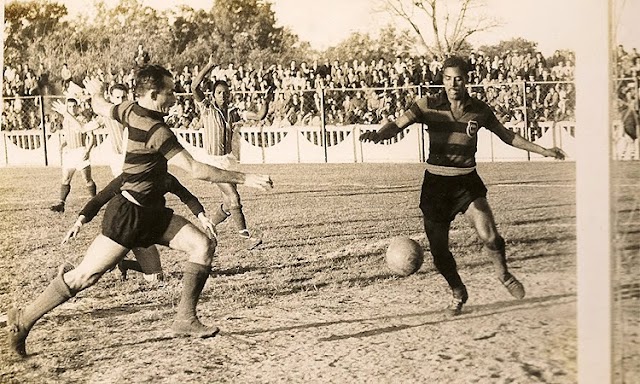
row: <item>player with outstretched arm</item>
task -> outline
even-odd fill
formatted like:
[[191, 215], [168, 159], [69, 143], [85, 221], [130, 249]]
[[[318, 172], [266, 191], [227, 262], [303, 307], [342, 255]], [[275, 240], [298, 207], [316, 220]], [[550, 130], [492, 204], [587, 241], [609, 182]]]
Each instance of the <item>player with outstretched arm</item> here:
[[378, 132], [372, 131], [362, 133], [359, 140], [377, 143], [383, 140], [392, 138], [403, 129], [415, 123], [427, 123], [429, 135], [429, 153], [421, 191], [420, 208], [423, 214], [424, 227], [436, 269], [445, 278], [453, 293], [453, 299], [448, 309], [452, 315], [459, 315], [468, 298], [467, 290], [458, 272], [456, 262], [449, 248], [449, 232], [451, 223], [458, 213], [462, 213], [475, 229], [484, 246], [483, 251], [493, 262], [498, 279], [516, 299], [522, 299], [525, 295], [525, 290], [521, 282], [508, 271], [504, 240], [498, 233], [492, 211], [486, 198], [487, 190], [476, 170], [477, 131], [481, 128], [486, 128], [508, 145], [548, 157], [564, 159], [566, 155], [560, 148], [546, 149], [525, 139], [502, 125], [487, 104], [469, 95], [466, 88], [468, 69], [466, 60], [452, 55], [443, 62], [444, 93], [432, 98], [426, 97], [417, 100], [405, 114], [386, 124]]
[[209, 276], [217, 243], [189, 221], [165, 206], [164, 192], [161, 184], [166, 176], [169, 162], [183, 169], [193, 178], [217, 183], [243, 184], [249, 187], [265, 190], [273, 188], [272, 180], [266, 175], [226, 171], [197, 161], [180, 145], [175, 135], [165, 123], [164, 118], [176, 101], [174, 81], [171, 72], [161, 66], [151, 65], [137, 71], [134, 91], [138, 101], [124, 102], [116, 106], [106, 101], [102, 95], [102, 84], [97, 80], [84, 80], [85, 87], [92, 97], [92, 108], [97, 114], [111, 117], [128, 127], [129, 131], [123, 168], [124, 181], [120, 194], [110, 200], [104, 214], [101, 233], [92, 242], [80, 264], [73, 270], [63, 269], [37, 297], [26, 305], [9, 309], [7, 318], [8, 342], [11, 351], [21, 357], [26, 356], [26, 339], [37, 320], [81, 291], [95, 284], [103, 274], [114, 267], [133, 247], [146, 247], [158, 243], [184, 252], [189, 256], [184, 268], [181, 296], [171, 330], [178, 335], [209, 337], [218, 333], [218, 327], [203, 325], [197, 317], [196, 309], [199, 298]]
[[[232, 142], [234, 131], [234, 124], [242, 120], [262, 120], [267, 116], [269, 104], [273, 97], [273, 87], [268, 91], [262, 106], [258, 112], [246, 111], [240, 113], [237, 107], [229, 105], [229, 85], [223, 80], [216, 80], [212, 86], [213, 96], [210, 100], [200, 88], [205, 76], [215, 67], [214, 59], [210, 56], [208, 63], [194, 78], [192, 87], [195, 103], [199, 110], [204, 131], [204, 145], [208, 155], [213, 159], [210, 164], [227, 170], [236, 160], [232, 153]], [[212, 220], [216, 226], [230, 217], [238, 231], [239, 236], [245, 243], [245, 247], [250, 250], [255, 248], [262, 243], [262, 238], [254, 231], [248, 229], [240, 195], [235, 184], [219, 183], [217, 185], [221, 191], [223, 203], [218, 206], [212, 214]]]
[[[83, 207], [78, 216], [76, 221], [62, 240], [62, 244], [66, 243], [77, 236], [82, 226], [92, 220], [98, 213], [100, 209], [121, 192], [124, 179], [122, 173], [115, 178]], [[172, 175], [167, 173], [164, 182], [161, 183], [165, 192], [174, 194], [183, 202], [198, 219], [206, 233], [211, 237], [217, 237], [215, 226], [207, 216], [204, 207], [197, 198]], [[141, 257], [136, 253], [136, 260], [123, 260], [118, 263], [118, 267], [121, 273], [122, 280], [127, 279], [127, 270], [134, 270], [143, 273], [148, 271], [147, 261], [145, 257]], [[158, 259], [154, 264], [160, 265], [159, 254], [156, 253]]]

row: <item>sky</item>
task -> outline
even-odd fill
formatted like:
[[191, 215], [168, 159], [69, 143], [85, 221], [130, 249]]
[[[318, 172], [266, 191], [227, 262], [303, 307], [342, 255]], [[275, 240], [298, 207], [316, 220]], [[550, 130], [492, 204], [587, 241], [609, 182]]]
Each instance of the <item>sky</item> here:
[[[475, 46], [496, 44], [503, 40], [519, 37], [538, 43], [538, 48], [546, 55], [551, 55], [556, 49], [570, 49], [574, 50], [580, 39], [589, 38], [579, 31], [577, 25], [584, 2], [579, 0], [484, 0], [486, 6], [484, 11], [501, 22], [501, 26], [480, 34], [472, 35], [470, 42]], [[324, 49], [337, 44], [354, 32], [370, 33], [375, 36], [377, 29], [391, 22], [399, 28], [406, 28], [407, 24], [400, 20], [392, 18], [376, 5], [377, 0], [271, 0], [278, 25], [288, 27], [304, 41], [309, 41], [314, 49]], [[627, 47], [635, 47], [640, 49], [640, 28], [632, 15], [640, 15], [640, 0], [615, 0], [615, 12], [619, 18], [616, 29], [617, 41]], [[197, 9], [210, 9], [213, 0], [143, 0], [145, 4], [158, 9], [172, 8], [180, 4], [186, 4]], [[65, 4], [71, 12], [81, 12], [91, 2], [83, 0], [56, 0]]]

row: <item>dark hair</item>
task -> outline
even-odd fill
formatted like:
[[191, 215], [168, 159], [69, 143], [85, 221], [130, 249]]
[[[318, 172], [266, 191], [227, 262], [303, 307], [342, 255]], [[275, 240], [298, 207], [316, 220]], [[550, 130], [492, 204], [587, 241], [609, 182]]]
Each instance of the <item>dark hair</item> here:
[[467, 78], [469, 70], [469, 66], [466, 60], [459, 56], [451, 56], [446, 58], [443, 63], [442, 69], [443, 73], [445, 69], [450, 67], [453, 68], [459, 68]]
[[170, 71], [159, 65], [148, 65], [139, 70], [136, 75], [136, 82], [134, 90], [135, 97], [140, 97], [150, 90], [155, 90], [157, 91], [163, 88], [164, 84], [164, 77], [173, 77]]
[[115, 83], [117, 84], [112, 85], [110, 89], [109, 90], [109, 94], [114, 94], [112, 93], [116, 90], [120, 90], [124, 92], [125, 94], [128, 92], [128, 88], [123, 84], [119, 83]]
[[228, 83], [224, 80], [216, 80], [213, 84], [211, 88], [212, 91], [215, 92], [215, 89], [219, 86], [224, 86], [228, 88], [230, 88], [229, 87]]

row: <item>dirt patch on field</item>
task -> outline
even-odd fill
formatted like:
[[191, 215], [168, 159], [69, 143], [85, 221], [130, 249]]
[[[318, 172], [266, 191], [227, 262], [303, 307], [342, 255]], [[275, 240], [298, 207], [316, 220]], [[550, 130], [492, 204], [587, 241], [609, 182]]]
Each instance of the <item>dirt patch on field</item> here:
[[[406, 278], [394, 277], [385, 267], [383, 254], [390, 238], [400, 235], [410, 236], [426, 247], [417, 204], [422, 165], [263, 166], [250, 168], [273, 174], [277, 189], [268, 195], [242, 190], [249, 221], [264, 232], [265, 242], [256, 252], [241, 250], [228, 223], [221, 226], [217, 266], [204, 291], [199, 310], [203, 322], [218, 325], [222, 333], [211, 339], [174, 338], [168, 331], [180, 293], [181, 264], [185, 257], [162, 247], [161, 254], [168, 280], [161, 286], [148, 283], [135, 274], [123, 284], [115, 273], [107, 274], [98, 284], [45, 316], [32, 331], [27, 346], [30, 357], [19, 362], [9, 355], [4, 337], [0, 344], [0, 381], [9, 383], [60, 382], [116, 383], [236, 382], [241, 383], [304, 382], [413, 383], [573, 383], [577, 381], [576, 348], [575, 209], [572, 164], [536, 164], [481, 168], [502, 234], [506, 239], [512, 270], [526, 285], [527, 297], [515, 301], [494, 277], [490, 263], [483, 259], [474, 233], [463, 220], [454, 222], [450, 241], [471, 297], [462, 315], [451, 319], [443, 310], [450, 298], [445, 282], [434, 270], [428, 257], [419, 272]], [[57, 245], [76, 214], [55, 215], [46, 209], [48, 201], [28, 192], [30, 180], [0, 169], [0, 185], [6, 187], [0, 207], [4, 217], [0, 285], [0, 313], [12, 303], [29, 301], [49, 282], [61, 260], [78, 261], [99, 227], [99, 216], [72, 246]], [[209, 209], [219, 200], [218, 191], [203, 183], [185, 183]], [[37, 170], [41, 181], [56, 186], [57, 170]], [[108, 182], [108, 170], [96, 169], [99, 186]], [[69, 212], [77, 212], [84, 199], [71, 199]], [[168, 203], [187, 218], [189, 212], [173, 199]], [[549, 187], [557, 192], [549, 197]]]

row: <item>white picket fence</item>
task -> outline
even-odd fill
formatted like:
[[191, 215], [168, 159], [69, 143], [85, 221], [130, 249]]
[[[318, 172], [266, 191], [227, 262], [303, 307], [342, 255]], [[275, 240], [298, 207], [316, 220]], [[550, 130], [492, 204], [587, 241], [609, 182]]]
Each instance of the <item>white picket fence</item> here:
[[[243, 127], [239, 129], [240, 139], [240, 162], [248, 164], [329, 163], [384, 162], [409, 163], [425, 161], [428, 156], [428, 131], [425, 126], [415, 125], [409, 127], [392, 139], [380, 144], [362, 143], [357, 139], [363, 131], [380, 129], [380, 125], [347, 125], [343, 126], [327, 126], [325, 136], [319, 126], [257, 127]], [[48, 134], [46, 141], [41, 130], [0, 132], [0, 166], [60, 166], [61, 162], [60, 138], [58, 133]], [[533, 154], [508, 146], [487, 130], [481, 129], [478, 134], [478, 151], [475, 158], [480, 162], [543, 160], [542, 156]], [[576, 127], [573, 121], [542, 124], [542, 136], [534, 141], [544, 147], [558, 146], [565, 150], [571, 160], [575, 158], [575, 139]], [[182, 145], [197, 159], [203, 159], [207, 156], [203, 148], [203, 131], [179, 129], [174, 131]], [[111, 154], [106, 131], [98, 130], [97, 134], [98, 144], [91, 154], [92, 163], [96, 165], [108, 165]], [[510, 128], [520, 132], [521, 127], [514, 126]], [[638, 156], [637, 149], [634, 157]]]

